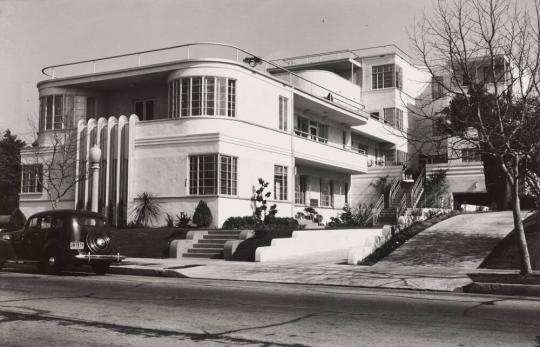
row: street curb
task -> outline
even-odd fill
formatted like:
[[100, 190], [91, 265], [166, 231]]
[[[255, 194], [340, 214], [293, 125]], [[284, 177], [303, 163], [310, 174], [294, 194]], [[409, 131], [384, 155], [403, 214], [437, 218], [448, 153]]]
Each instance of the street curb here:
[[523, 296], [540, 297], [540, 285], [514, 284], [490, 283], [483, 283], [475, 282], [467, 286], [463, 287], [463, 292], [467, 293], [488, 294], [504, 295], [515, 296]]
[[109, 270], [109, 274], [129, 275], [134, 276], [141, 276], [164, 277], [189, 278], [181, 273], [173, 270], [165, 269], [155, 269], [127, 267], [116, 267], [112, 266]]

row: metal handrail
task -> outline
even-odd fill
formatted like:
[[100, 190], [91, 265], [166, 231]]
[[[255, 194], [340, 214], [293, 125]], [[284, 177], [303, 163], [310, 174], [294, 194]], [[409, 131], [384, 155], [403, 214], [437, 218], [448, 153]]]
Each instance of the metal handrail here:
[[399, 217], [407, 207], [406, 194], [404, 194], [401, 199], [398, 206], [397, 211], [397, 216]]
[[372, 210], [373, 219], [373, 223], [376, 224], [378, 220], [380, 214], [384, 206], [384, 194], [381, 194], [379, 198], [374, 206]]
[[[398, 185], [400, 182], [401, 181], [399, 176], [393, 179], [392, 184], [389, 191], [389, 206], [391, 205], [393, 200], [399, 188]], [[398, 189], [396, 189], [397, 187]]]
[[[137, 67], [143, 66], [142, 61], [142, 55], [157, 52], [161, 52], [174, 49], [183, 48], [187, 48], [187, 59], [190, 59], [190, 48], [196, 46], [212, 46], [230, 48], [235, 50], [236, 62], [240, 62], [240, 53], [244, 54], [254, 62], [252, 69], [258, 65], [264, 63], [264, 73], [268, 74], [269, 65], [272, 67], [287, 73], [289, 78], [289, 83], [292, 87], [292, 78], [293, 76], [328, 92], [335, 96], [339, 96], [340, 101], [347, 105], [347, 107], [356, 110], [362, 110], [366, 106], [339, 93], [307, 79], [287, 69], [272, 62], [261, 58], [252, 53], [232, 45], [214, 42], [196, 42], [162, 48], [141, 51], [98, 58], [83, 60], [74, 62], [55, 65], [44, 67], [41, 72], [52, 79], [56, 78], [55, 75], [55, 69], [65, 67], [91, 63], [93, 64], [93, 73], [97, 73], [96, 68], [96, 63], [108, 60], [133, 56], [137, 56]], [[50, 69], [51, 74], [47, 73]]]
[[412, 188], [411, 189], [411, 207], [414, 208], [417, 201], [419, 194], [420, 196], [419, 192], [421, 193], [423, 189], [423, 185], [424, 179], [425, 169], [422, 169]]
[[[358, 148], [355, 148], [351, 146], [345, 146], [341, 145], [341, 146], [328, 143], [328, 138], [325, 138], [315, 135], [296, 129], [294, 129], [295, 135], [298, 137], [313, 141], [319, 143], [332, 147], [339, 149], [343, 149], [343, 150], [363, 155], [367, 155], [366, 151], [362, 149]], [[304, 136], [301, 135], [306, 135]]]

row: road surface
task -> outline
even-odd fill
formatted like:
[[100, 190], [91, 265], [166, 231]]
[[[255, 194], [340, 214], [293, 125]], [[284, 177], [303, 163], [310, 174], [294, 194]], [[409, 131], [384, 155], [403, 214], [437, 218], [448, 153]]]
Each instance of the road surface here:
[[101, 276], [71, 273], [60, 276], [48, 276], [37, 274], [30, 270], [19, 269], [0, 272], [0, 346], [232, 346], [532, 346], [540, 346], [540, 300], [507, 297], [319, 286], [310, 286], [169, 278], [157, 278], [113, 275]]

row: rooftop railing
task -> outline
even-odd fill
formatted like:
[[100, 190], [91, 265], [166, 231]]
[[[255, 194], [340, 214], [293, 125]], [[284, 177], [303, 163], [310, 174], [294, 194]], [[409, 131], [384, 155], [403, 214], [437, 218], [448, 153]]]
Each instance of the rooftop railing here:
[[[309, 93], [314, 89], [321, 89], [333, 97], [332, 101], [340, 106], [359, 114], [364, 109], [364, 105], [337, 92], [305, 78], [271, 61], [266, 60], [252, 53], [232, 45], [212, 42], [201, 42], [199, 43], [192, 43], [130, 53], [91, 59], [45, 67], [42, 69], [42, 73], [52, 79], [74, 77], [137, 68], [159, 64], [171, 63], [184, 60], [203, 59], [225, 59], [245, 64], [263, 74], [271, 76], [267, 71], [271, 69], [280, 71], [280, 79], [292, 86], [296, 85], [293, 80], [301, 80], [309, 85], [307, 87], [297, 88]], [[324, 99], [321, 95], [316, 97]]]
[[283, 67], [300, 65], [305, 64], [310, 64], [329, 61], [347, 59], [353, 59], [359, 62], [364, 58], [388, 54], [398, 54], [410, 61], [414, 59], [397, 46], [392, 44], [393, 45], [385, 45], [349, 50], [341, 50], [304, 55], [284, 58], [272, 60], [272, 62]]

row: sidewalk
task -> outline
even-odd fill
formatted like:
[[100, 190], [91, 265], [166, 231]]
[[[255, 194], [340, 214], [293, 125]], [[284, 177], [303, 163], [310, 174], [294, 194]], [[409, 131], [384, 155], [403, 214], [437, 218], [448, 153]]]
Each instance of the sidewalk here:
[[500, 240], [506, 236], [512, 229], [511, 213], [505, 212], [461, 215], [451, 218], [429, 228], [400, 247], [387, 258], [372, 266], [347, 265], [346, 252], [336, 251], [292, 258], [286, 260], [263, 263], [237, 262], [220, 260], [188, 258], [178, 259], [153, 259], [131, 258], [124, 262], [111, 268], [111, 273], [122, 274], [179, 277], [209, 279], [326, 285], [442, 291], [460, 291], [473, 282], [467, 274], [476, 272], [479, 265]]

